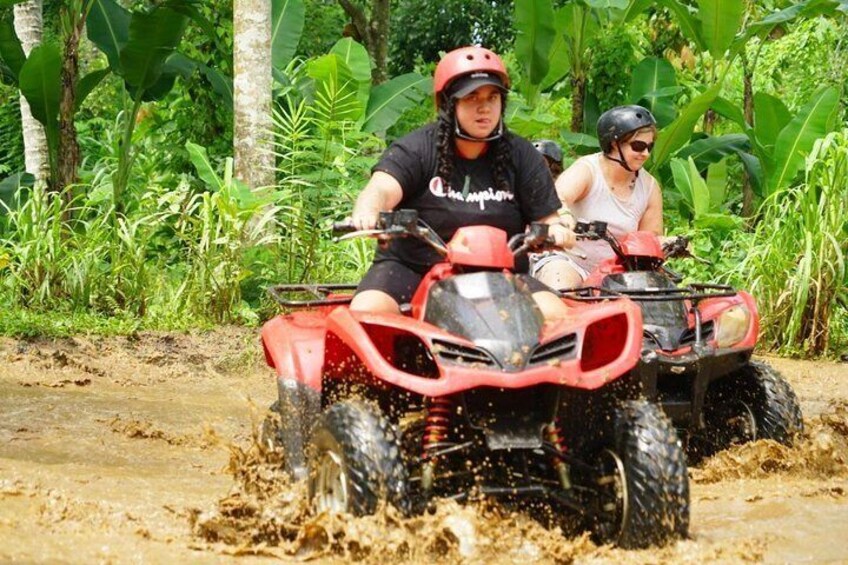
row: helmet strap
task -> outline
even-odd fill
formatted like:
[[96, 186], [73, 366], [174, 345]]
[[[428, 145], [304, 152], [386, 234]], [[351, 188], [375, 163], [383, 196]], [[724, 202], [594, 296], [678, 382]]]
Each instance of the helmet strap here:
[[[630, 167], [627, 162], [624, 156], [619, 142], [617, 148], [620, 159], [611, 156], [604, 152], [604, 157], [608, 159], [617, 163], [629, 172], [634, 172]], [[638, 176], [638, 171], [635, 171], [637, 174]]]
[[502, 137], [504, 129], [502, 116], [499, 120], [497, 129], [490, 135], [484, 138], [477, 138], [470, 135], [463, 131], [455, 115], [454, 120], [454, 135], [459, 138], [462, 139], [475, 142], [487, 142], [496, 140]]

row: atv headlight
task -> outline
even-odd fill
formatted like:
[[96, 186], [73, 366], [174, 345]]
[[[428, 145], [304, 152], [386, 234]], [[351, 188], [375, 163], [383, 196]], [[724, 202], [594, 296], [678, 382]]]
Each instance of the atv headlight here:
[[716, 343], [718, 347], [726, 347], [731, 346], [743, 339], [747, 332], [750, 324], [751, 315], [747, 307], [741, 305], [737, 305], [732, 307], [720, 314], [717, 320]]

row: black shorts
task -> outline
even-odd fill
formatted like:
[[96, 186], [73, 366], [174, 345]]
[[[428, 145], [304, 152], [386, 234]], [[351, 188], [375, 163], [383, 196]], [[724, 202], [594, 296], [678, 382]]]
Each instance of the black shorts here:
[[[402, 262], [392, 259], [382, 259], [373, 263], [369, 270], [357, 287], [357, 293], [367, 290], [376, 290], [384, 292], [393, 298], [399, 305], [411, 302], [413, 296], [422, 280], [425, 273], [420, 273]], [[526, 274], [518, 274], [526, 283], [531, 292], [550, 291], [552, 290], [540, 281]]]
[[423, 278], [424, 274], [418, 272], [402, 262], [392, 259], [382, 259], [373, 263], [357, 288], [357, 293], [367, 290], [376, 290], [384, 292], [393, 298], [399, 305], [411, 302], [412, 297]]

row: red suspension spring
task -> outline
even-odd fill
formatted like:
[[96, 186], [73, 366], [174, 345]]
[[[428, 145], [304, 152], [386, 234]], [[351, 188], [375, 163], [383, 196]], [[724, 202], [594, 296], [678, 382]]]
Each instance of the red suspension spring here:
[[423, 447], [425, 458], [430, 450], [438, 447], [438, 445], [446, 441], [448, 435], [451, 417], [454, 409], [451, 399], [446, 397], [435, 397], [429, 399], [423, 439]]
[[548, 427], [548, 431], [549, 441], [563, 454], [567, 453], [568, 449], [564, 436], [562, 432], [562, 427], [559, 418], [556, 418]]

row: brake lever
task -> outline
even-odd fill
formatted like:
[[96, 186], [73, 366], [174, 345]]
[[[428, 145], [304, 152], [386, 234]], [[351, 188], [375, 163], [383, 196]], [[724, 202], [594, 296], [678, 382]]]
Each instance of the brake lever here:
[[359, 230], [348, 233], [338, 237], [333, 238], [333, 242], [339, 242], [358, 238], [363, 237], [367, 237], [378, 236], [384, 233], [384, 230], [380, 229], [372, 229], [368, 230]]

